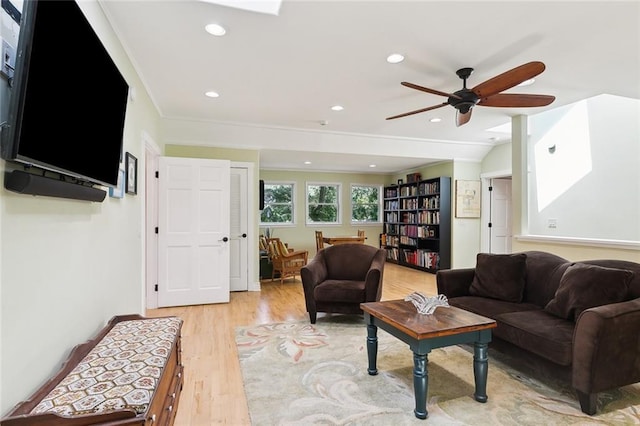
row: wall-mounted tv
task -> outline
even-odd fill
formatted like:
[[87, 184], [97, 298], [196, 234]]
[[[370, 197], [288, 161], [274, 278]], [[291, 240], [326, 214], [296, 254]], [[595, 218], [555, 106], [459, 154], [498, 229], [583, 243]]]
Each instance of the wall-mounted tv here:
[[95, 184], [116, 187], [122, 154], [123, 134], [129, 87], [82, 11], [76, 1], [26, 0], [23, 5], [14, 77], [10, 85], [10, 97], [7, 125], [2, 130], [2, 158], [44, 171], [58, 172], [63, 180], [84, 184]]

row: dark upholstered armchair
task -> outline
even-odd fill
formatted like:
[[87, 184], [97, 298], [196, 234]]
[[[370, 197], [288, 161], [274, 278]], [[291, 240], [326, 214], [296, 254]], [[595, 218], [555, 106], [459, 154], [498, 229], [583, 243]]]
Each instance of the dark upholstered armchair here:
[[363, 314], [359, 303], [379, 301], [382, 293], [383, 274], [386, 256], [385, 250], [362, 244], [342, 244], [326, 247], [319, 251], [311, 261], [301, 269], [301, 275], [307, 310], [312, 324], [316, 324], [317, 312], [352, 314]]

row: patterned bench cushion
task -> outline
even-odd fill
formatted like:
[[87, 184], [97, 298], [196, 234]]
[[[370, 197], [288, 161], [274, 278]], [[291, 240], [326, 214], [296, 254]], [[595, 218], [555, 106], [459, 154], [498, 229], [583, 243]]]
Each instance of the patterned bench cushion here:
[[100, 413], [115, 410], [130, 409], [139, 414], [146, 412], [181, 326], [182, 319], [174, 317], [124, 321], [116, 324], [76, 367], [32, 410], [30, 414], [38, 414], [48, 412], [69, 416]]

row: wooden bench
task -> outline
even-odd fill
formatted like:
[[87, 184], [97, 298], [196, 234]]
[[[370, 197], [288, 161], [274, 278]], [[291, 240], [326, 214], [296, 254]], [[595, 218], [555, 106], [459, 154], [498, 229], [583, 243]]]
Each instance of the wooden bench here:
[[181, 360], [181, 334], [182, 320], [177, 317], [146, 318], [138, 315], [114, 316], [96, 337], [74, 348], [58, 373], [37, 390], [26, 400], [20, 403], [0, 422], [1, 426], [48, 425], [74, 426], [93, 425], [143, 425], [152, 426], [173, 424], [183, 382], [183, 366]]

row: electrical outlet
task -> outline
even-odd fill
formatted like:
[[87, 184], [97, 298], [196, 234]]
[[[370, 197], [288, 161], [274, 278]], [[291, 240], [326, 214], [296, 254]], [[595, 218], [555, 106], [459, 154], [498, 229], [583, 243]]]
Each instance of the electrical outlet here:
[[557, 219], [553, 218], [555, 219], [548, 219], [548, 228], [552, 229], [556, 229], [557, 227]]
[[0, 72], [8, 78], [12, 78], [14, 73], [15, 66], [16, 52], [15, 47], [9, 44], [6, 40], [2, 40], [1, 62], [2, 66]]

